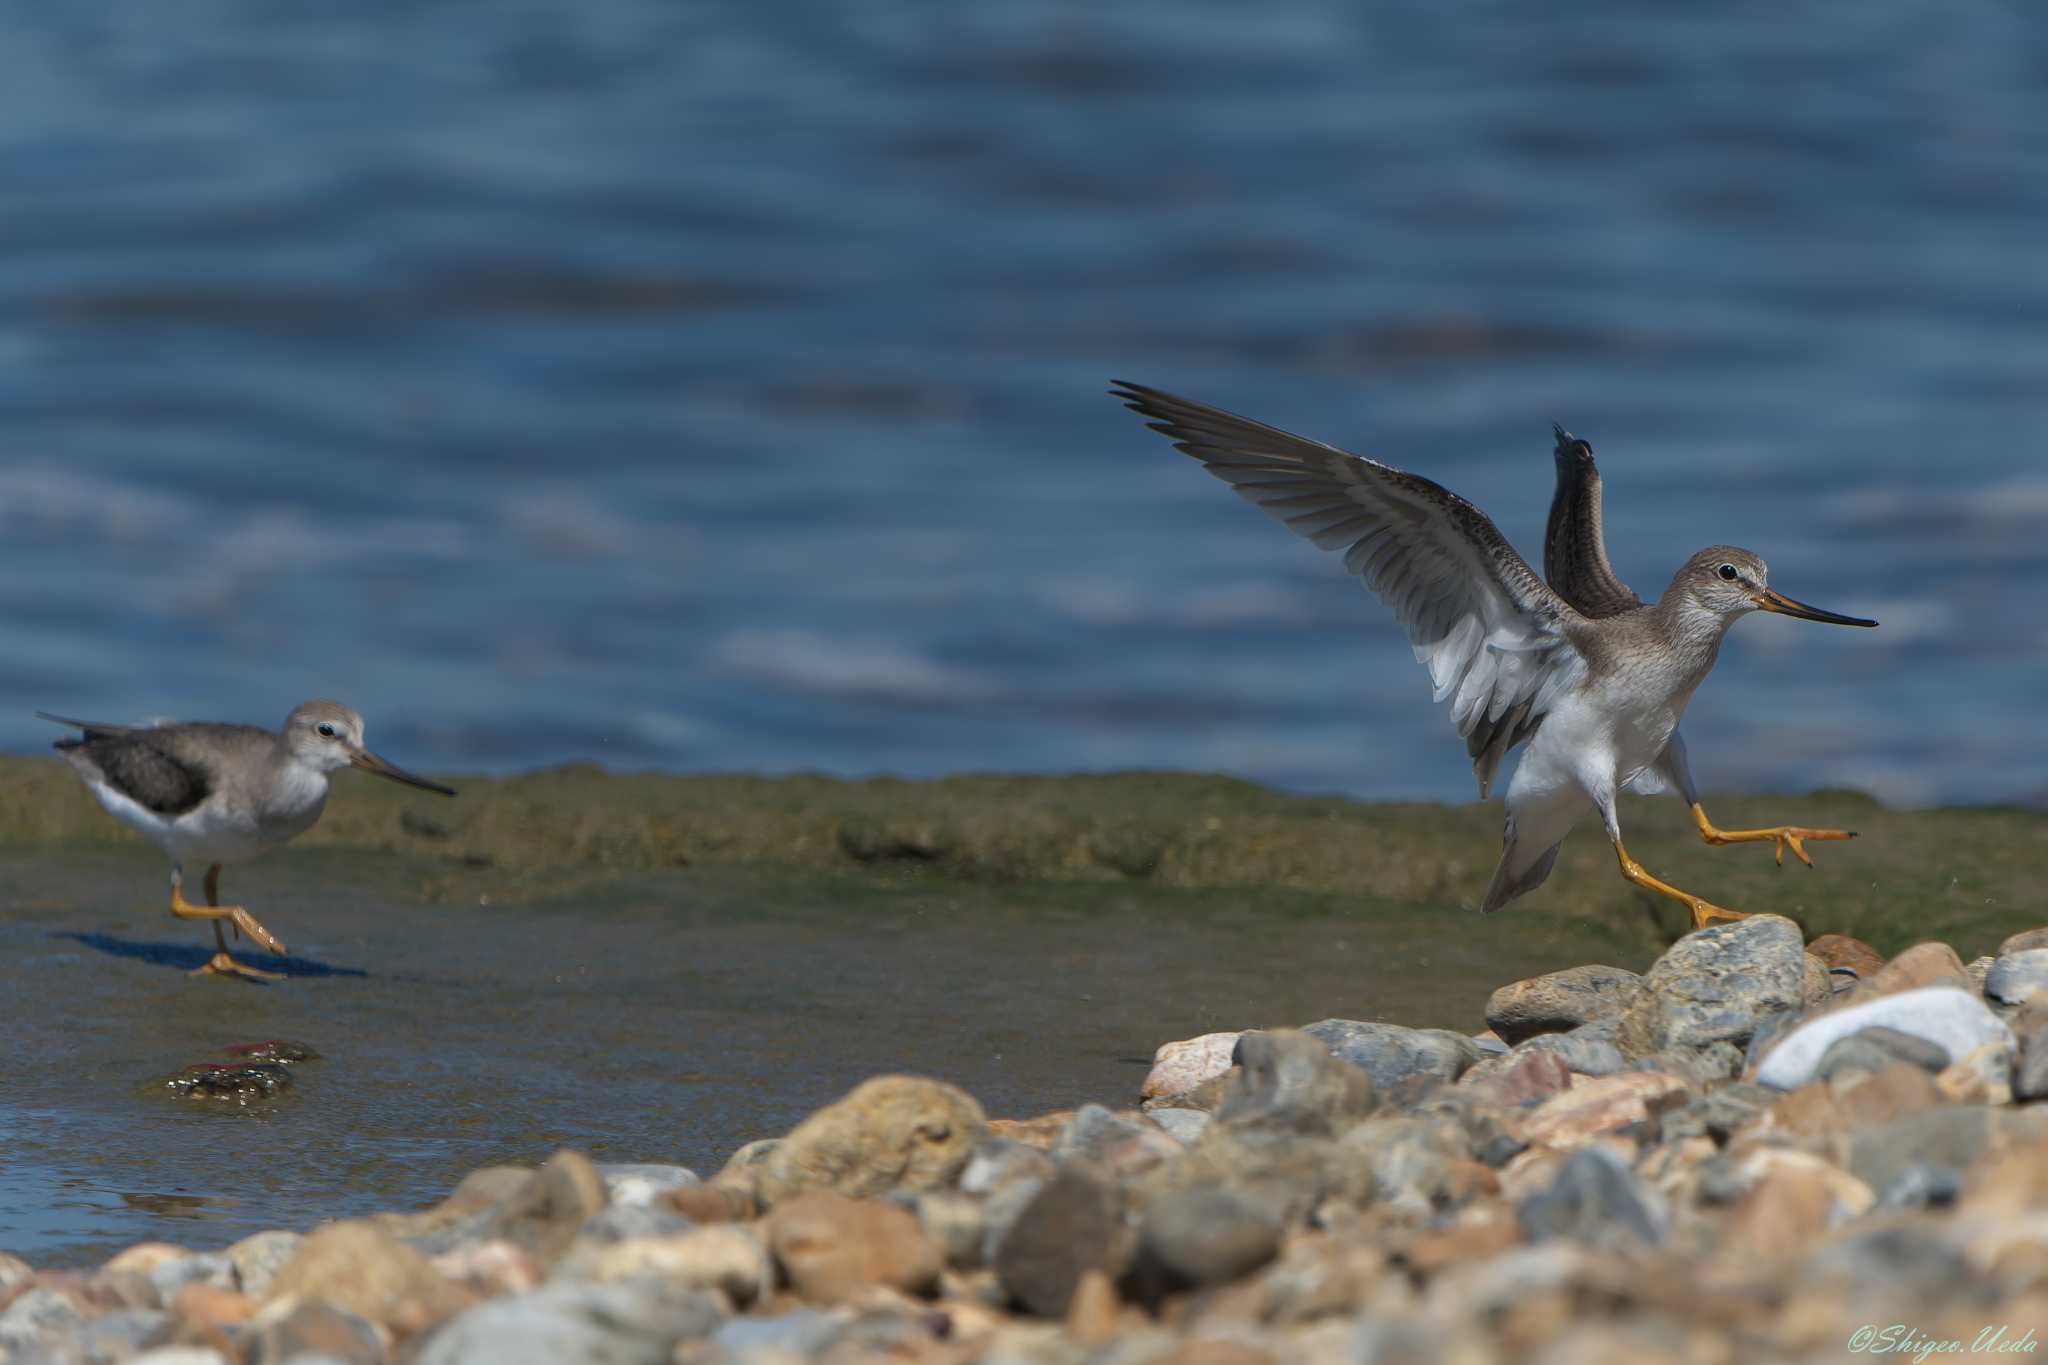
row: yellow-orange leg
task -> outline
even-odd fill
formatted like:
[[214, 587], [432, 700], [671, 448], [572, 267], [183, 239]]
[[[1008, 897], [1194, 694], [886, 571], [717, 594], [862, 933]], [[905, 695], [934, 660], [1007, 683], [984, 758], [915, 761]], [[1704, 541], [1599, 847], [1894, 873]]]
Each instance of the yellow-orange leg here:
[[243, 907], [219, 905], [218, 878], [220, 866], [211, 866], [204, 880], [208, 906], [195, 906], [182, 896], [181, 876], [174, 874], [170, 911], [177, 918], [212, 920], [218, 951], [207, 963], [194, 971], [193, 975], [217, 974], [238, 976], [253, 980], [272, 981], [285, 979], [281, 974], [261, 970], [239, 963], [229, 954], [222, 925], [224, 921], [233, 923], [239, 933], [246, 933], [251, 939], [279, 956], [285, 956], [286, 948]]
[[1803, 847], [1803, 841], [1809, 839], [1823, 841], [1852, 839], [1858, 836], [1852, 831], [1783, 826], [1762, 829], [1729, 831], [1715, 827], [1701, 805], [1695, 801], [1690, 808], [1703, 841], [1711, 845], [1720, 846], [1743, 842], [1776, 841], [1775, 857], [1777, 865], [1782, 866], [1785, 850], [1789, 846], [1795, 857], [1810, 868], [1814, 865]]
[[1695, 930], [1704, 928], [1717, 921], [1734, 921], [1747, 917], [1745, 912], [1737, 912], [1720, 907], [1676, 888], [1651, 875], [1627, 853], [1618, 837], [1614, 842], [1622, 875], [1630, 882], [1685, 904], [1690, 910]]

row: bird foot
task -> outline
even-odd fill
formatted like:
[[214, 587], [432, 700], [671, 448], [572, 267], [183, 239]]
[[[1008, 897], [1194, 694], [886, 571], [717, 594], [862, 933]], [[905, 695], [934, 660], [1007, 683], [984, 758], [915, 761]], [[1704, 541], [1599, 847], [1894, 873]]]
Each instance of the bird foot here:
[[195, 976], [218, 975], [234, 977], [259, 982], [273, 982], [287, 980], [284, 974], [255, 968], [238, 962], [224, 951], [217, 953], [206, 963], [188, 974]]
[[179, 890], [174, 889], [170, 910], [174, 916], [187, 919], [203, 919], [218, 922], [225, 920], [231, 922], [239, 934], [244, 935], [260, 946], [279, 956], [285, 956], [287, 951], [283, 943], [273, 935], [243, 907], [214, 905], [199, 906], [186, 901]]
[[1857, 837], [1856, 832], [1834, 829], [1818, 829], [1794, 826], [1780, 826], [1751, 830], [1723, 830], [1713, 825], [1701, 807], [1694, 805], [1693, 814], [1703, 840], [1710, 845], [1723, 846], [1736, 843], [1774, 841], [1776, 864], [1781, 867], [1788, 847], [1799, 861], [1809, 867], [1815, 866], [1804, 847], [1805, 840], [1826, 841], [1849, 840]]
[[1739, 912], [1720, 907], [1704, 901], [1694, 900], [1690, 903], [1694, 931], [1706, 928], [1717, 922], [1735, 922], [1749, 917], [1749, 912]]

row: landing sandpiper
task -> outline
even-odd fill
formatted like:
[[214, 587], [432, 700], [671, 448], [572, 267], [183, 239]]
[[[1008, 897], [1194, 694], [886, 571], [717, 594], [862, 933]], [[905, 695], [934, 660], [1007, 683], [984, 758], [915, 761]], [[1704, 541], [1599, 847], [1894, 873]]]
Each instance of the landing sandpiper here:
[[1811, 866], [1804, 842], [1853, 838], [1850, 831], [1785, 826], [1732, 832], [1715, 828], [1701, 806], [1677, 728], [1683, 709], [1714, 663], [1723, 637], [1735, 620], [1757, 609], [1837, 625], [1872, 627], [1878, 623], [1801, 604], [1769, 588], [1764, 560], [1748, 550], [1714, 545], [1691, 556], [1656, 603], [1643, 604], [1610, 569], [1601, 535], [1599, 478], [1589, 446], [1557, 428], [1558, 487], [1546, 539], [1546, 584], [1475, 506], [1426, 478], [1156, 389], [1120, 382], [1110, 391], [1234, 490], [1322, 548], [1333, 550], [1396, 613], [1467, 745], [1482, 799], [1508, 751], [1529, 743], [1507, 789], [1503, 853], [1479, 909], [1495, 912], [1548, 878], [1564, 835], [1587, 813], [1599, 813], [1626, 880], [1687, 905], [1695, 928], [1744, 917], [1652, 877], [1624, 849], [1614, 798], [1620, 789], [1646, 794], [1675, 788], [1687, 801], [1703, 839], [1712, 844], [1769, 841]]

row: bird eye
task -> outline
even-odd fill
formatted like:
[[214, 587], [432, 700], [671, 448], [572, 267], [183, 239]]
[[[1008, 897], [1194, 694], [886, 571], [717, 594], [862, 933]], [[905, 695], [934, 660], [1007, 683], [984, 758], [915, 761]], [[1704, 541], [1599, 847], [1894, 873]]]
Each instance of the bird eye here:
[[[334, 737], [336, 733], [335, 727], [329, 723], [321, 723], [317, 728], [317, 732], [324, 737]], [[1725, 576], [1732, 576], [1731, 572]]]
[[1733, 581], [1738, 578], [1738, 572], [1733, 565], [1723, 563], [1718, 570], [1719, 575], [1723, 580]]

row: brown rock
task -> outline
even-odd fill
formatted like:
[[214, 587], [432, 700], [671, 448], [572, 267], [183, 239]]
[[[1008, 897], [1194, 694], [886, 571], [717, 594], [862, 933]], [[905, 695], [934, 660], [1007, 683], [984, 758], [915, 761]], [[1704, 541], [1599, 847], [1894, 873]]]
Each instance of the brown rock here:
[[246, 1294], [202, 1283], [190, 1283], [180, 1289], [170, 1305], [172, 1311], [179, 1319], [216, 1327], [230, 1327], [246, 1321], [254, 1315], [258, 1308], [257, 1302]]
[[1442, 1229], [1425, 1231], [1410, 1244], [1405, 1257], [1409, 1265], [1420, 1274], [1430, 1276], [1450, 1266], [1491, 1257], [1521, 1243], [1524, 1238], [1520, 1220], [1511, 1214], [1493, 1210], [1484, 1217]]
[[987, 1135], [992, 1138], [1004, 1138], [1049, 1151], [1075, 1116], [1076, 1110], [1067, 1109], [1023, 1120], [999, 1119], [988, 1120], [986, 1126]]
[[1804, 973], [1802, 981], [1802, 998], [1806, 1007], [1810, 1010], [1826, 1004], [1833, 992], [1833, 982], [1826, 964], [1809, 951], [1804, 958]]
[[894, 1204], [811, 1192], [782, 1202], [768, 1220], [768, 1245], [794, 1290], [807, 1301], [843, 1303], [876, 1284], [910, 1293], [928, 1293], [935, 1287], [944, 1262], [938, 1247], [925, 1236], [915, 1216]]
[[728, 1182], [722, 1176], [717, 1180], [670, 1190], [664, 1197], [675, 1211], [700, 1223], [729, 1222], [747, 1222], [759, 1216], [759, 1204], [752, 1189]]
[[2014, 1047], [2002, 1040], [1980, 1046], [1954, 1062], [1935, 1077], [1936, 1088], [1948, 1100], [1960, 1103], [2003, 1105], [2013, 1102]]
[[1943, 1103], [1944, 1098], [1934, 1079], [1922, 1067], [1910, 1062], [1897, 1060], [1874, 1072], [1848, 1076], [1834, 1086], [1838, 1110], [1851, 1126], [1881, 1123]]
[[1960, 1209], [1966, 1215], [2004, 1221], [2024, 1212], [2048, 1207], [2048, 1141], [2022, 1142], [2006, 1150], [1984, 1158], [1970, 1168]]
[[753, 1228], [719, 1222], [673, 1236], [628, 1239], [599, 1250], [588, 1267], [588, 1278], [600, 1283], [651, 1275], [690, 1288], [717, 1290], [742, 1308], [759, 1300], [774, 1287], [774, 1267], [762, 1238]]
[[466, 1243], [432, 1259], [431, 1264], [441, 1273], [465, 1290], [481, 1298], [528, 1293], [537, 1288], [546, 1277], [544, 1270], [531, 1254], [516, 1244], [503, 1240], [493, 1240], [480, 1243]]
[[1457, 1083], [1457, 1089], [1470, 1093], [1483, 1104], [1510, 1109], [1532, 1104], [1571, 1087], [1573, 1076], [1568, 1064], [1555, 1051], [1533, 1050], [1511, 1059], [1502, 1058], [1500, 1068], [1482, 1074], [1479, 1066]]
[[102, 1269], [109, 1272], [134, 1272], [147, 1276], [166, 1264], [186, 1258], [195, 1254], [191, 1249], [173, 1244], [154, 1242], [146, 1242], [130, 1246], [106, 1262]]
[[259, 1365], [285, 1365], [308, 1355], [352, 1365], [374, 1365], [387, 1359], [384, 1339], [375, 1323], [332, 1303], [289, 1296], [272, 1300], [244, 1326], [240, 1345], [217, 1335], [208, 1342], [230, 1359], [241, 1358]]
[[2043, 948], [2048, 948], [2048, 927], [2039, 927], [2014, 933], [2002, 942], [1994, 956], [2003, 956], [2010, 953]]
[[1098, 1269], [1089, 1269], [1083, 1273], [1075, 1288], [1066, 1316], [1066, 1334], [1082, 1346], [1100, 1346], [1114, 1339], [1118, 1332], [1119, 1302], [1117, 1293], [1108, 1275]]
[[1920, 987], [1942, 984], [1955, 985], [1966, 990], [1973, 990], [1964, 963], [1947, 943], [1927, 942], [1913, 946], [1893, 958], [1869, 980], [1874, 994], [1889, 994]]
[[1596, 1078], [1582, 1078], [1572, 1088], [1550, 1097], [1521, 1119], [1520, 1133], [1527, 1142], [1561, 1148], [1580, 1145], [1600, 1135], [1635, 1123], [1683, 1102], [1690, 1091], [1682, 1078], [1658, 1072], [1637, 1071]]
[[775, 1149], [764, 1166], [757, 1191], [768, 1208], [805, 1192], [820, 1191], [860, 1198], [898, 1191], [913, 1193], [944, 1187], [955, 1179], [987, 1131], [981, 1105], [959, 1088], [917, 1076], [879, 1076], [863, 1083], [839, 1101], [810, 1115]]
[[1742, 1196], [1723, 1227], [1721, 1241], [1713, 1256], [1714, 1269], [1723, 1277], [1746, 1280], [1769, 1274], [1786, 1259], [1799, 1257], [1827, 1231], [1834, 1202], [1824, 1179], [1818, 1173], [1782, 1168], [1767, 1174]]
[[1141, 1090], [1141, 1097], [1148, 1099], [1181, 1094], [1229, 1071], [1240, 1032], [1217, 1032], [1163, 1044], [1155, 1051], [1153, 1064]]
[[1831, 969], [1840, 968], [1854, 972], [1859, 979], [1868, 980], [1876, 975], [1886, 964], [1882, 954], [1865, 942], [1846, 935], [1831, 933], [1820, 936], [1807, 945], [1806, 951]]
[[551, 1265], [571, 1245], [585, 1221], [608, 1206], [607, 1185], [592, 1163], [582, 1153], [566, 1149], [559, 1151], [528, 1177], [502, 1201], [478, 1235], [485, 1239], [510, 1241], [536, 1258], [544, 1266]]
[[1643, 989], [1643, 978], [1636, 973], [1610, 966], [1586, 965], [1523, 980], [1499, 988], [1490, 997], [1485, 1016], [1492, 1031], [1511, 1045], [1542, 1033], [1563, 1032], [1600, 1019], [1620, 1016]]
[[418, 1252], [370, 1222], [331, 1223], [309, 1234], [273, 1279], [265, 1301], [273, 1303], [292, 1296], [308, 1300], [324, 1300], [362, 1318], [388, 1325], [404, 1334], [423, 1330], [465, 1307], [467, 1297]]

